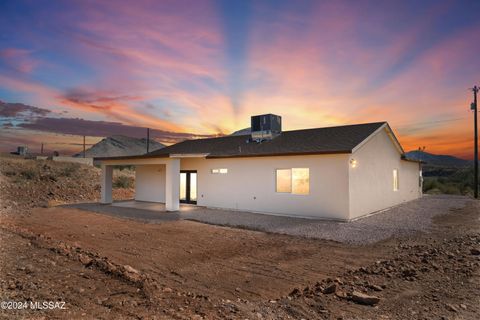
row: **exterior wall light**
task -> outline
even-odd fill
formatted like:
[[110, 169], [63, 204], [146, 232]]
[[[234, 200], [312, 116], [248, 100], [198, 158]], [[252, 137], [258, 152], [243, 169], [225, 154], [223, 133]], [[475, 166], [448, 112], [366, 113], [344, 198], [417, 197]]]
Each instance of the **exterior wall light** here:
[[357, 160], [355, 159], [351, 159], [350, 162], [350, 164], [352, 168], [356, 168], [357, 166]]

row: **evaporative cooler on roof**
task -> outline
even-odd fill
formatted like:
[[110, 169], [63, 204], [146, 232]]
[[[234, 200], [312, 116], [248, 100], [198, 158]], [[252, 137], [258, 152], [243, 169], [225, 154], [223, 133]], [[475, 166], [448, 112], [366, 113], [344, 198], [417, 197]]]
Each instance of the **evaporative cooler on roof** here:
[[276, 115], [272, 114], [265, 114], [263, 115], [251, 116], [251, 135], [253, 140], [266, 140], [271, 139], [280, 134], [282, 125], [281, 120], [281, 116]]

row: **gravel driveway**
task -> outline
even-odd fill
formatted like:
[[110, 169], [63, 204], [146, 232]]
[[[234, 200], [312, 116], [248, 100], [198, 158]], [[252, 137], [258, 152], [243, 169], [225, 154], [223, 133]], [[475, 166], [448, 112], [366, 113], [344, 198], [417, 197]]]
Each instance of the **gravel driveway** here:
[[452, 213], [464, 207], [471, 201], [476, 201], [466, 197], [443, 195], [428, 196], [391, 208], [374, 215], [350, 222], [343, 222], [285, 217], [254, 213], [223, 210], [198, 207], [194, 210], [187, 210], [177, 213], [155, 212], [147, 210], [106, 206], [95, 204], [81, 204], [71, 205], [71, 207], [108, 214], [121, 217], [138, 219], [154, 223], [176, 220], [190, 220], [209, 224], [249, 229], [311, 238], [331, 240], [345, 243], [358, 244], [368, 244], [383, 240], [393, 236], [405, 236], [418, 231], [425, 231], [432, 227], [432, 218], [437, 215]]

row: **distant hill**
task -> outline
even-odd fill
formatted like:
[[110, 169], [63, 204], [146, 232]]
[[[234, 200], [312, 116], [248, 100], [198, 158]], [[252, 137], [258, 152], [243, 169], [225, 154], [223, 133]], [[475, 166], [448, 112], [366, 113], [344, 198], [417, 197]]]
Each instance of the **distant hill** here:
[[472, 162], [467, 160], [461, 159], [453, 156], [447, 155], [439, 155], [433, 154], [418, 150], [410, 151], [405, 154], [408, 159], [419, 160], [423, 161], [429, 166], [455, 167], [465, 167], [471, 165]]
[[[120, 135], [115, 135], [103, 139], [85, 151], [85, 156], [89, 158], [94, 157], [128, 156], [146, 154], [146, 138], [139, 139]], [[148, 147], [150, 152], [164, 147], [164, 145], [151, 139]], [[83, 152], [76, 154], [73, 157], [83, 157]]]
[[233, 136], [248, 135], [252, 134], [251, 133], [251, 130], [249, 126], [248, 128], [245, 128], [234, 132], [229, 135]]

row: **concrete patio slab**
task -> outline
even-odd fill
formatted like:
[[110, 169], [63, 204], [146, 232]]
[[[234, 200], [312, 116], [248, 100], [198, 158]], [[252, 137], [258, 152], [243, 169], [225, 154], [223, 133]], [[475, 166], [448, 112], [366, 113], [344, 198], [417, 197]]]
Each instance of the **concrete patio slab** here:
[[319, 239], [323, 239], [355, 244], [365, 244], [377, 242], [395, 236], [405, 236], [420, 231], [426, 231], [432, 227], [432, 220], [435, 216], [454, 212], [466, 206], [473, 200], [467, 197], [443, 195], [439, 196], [427, 196], [383, 211], [377, 214], [354, 221], [344, 222], [269, 215], [258, 213], [213, 209], [188, 205], [182, 205], [179, 212], [164, 212], [161, 204], [157, 204], [134, 202], [116, 203], [112, 205], [104, 205], [93, 203], [68, 205], [70, 207], [107, 214], [118, 217], [134, 219], [152, 223], [159, 223], [178, 220], [188, 220], [215, 225], [249, 229], [253, 230]]

